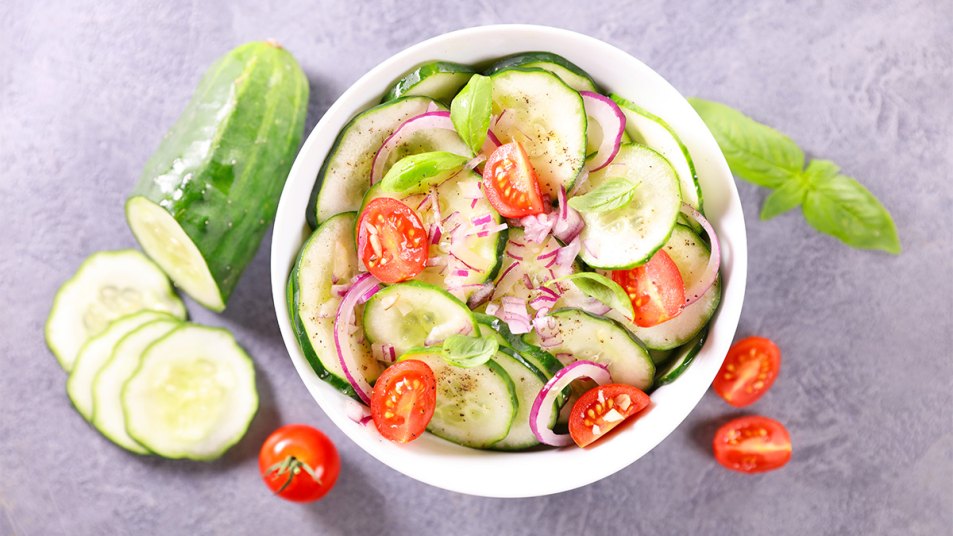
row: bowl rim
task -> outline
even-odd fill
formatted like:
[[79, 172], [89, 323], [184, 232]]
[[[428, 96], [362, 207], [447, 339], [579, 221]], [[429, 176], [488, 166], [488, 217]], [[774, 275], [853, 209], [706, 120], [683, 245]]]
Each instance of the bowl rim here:
[[[435, 487], [466, 494], [491, 497], [530, 497], [557, 493], [588, 485], [611, 475], [633, 463], [662, 442], [698, 404], [719, 369], [736, 331], [744, 298], [747, 275], [747, 240], [740, 198], [726, 162], [710, 132], [682, 95], [657, 73], [629, 53], [596, 38], [561, 28], [524, 24], [498, 24], [461, 29], [426, 39], [393, 55], [365, 73], [337, 98], [310, 132], [297, 155], [279, 201], [271, 248], [271, 273], [273, 301], [283, 341], [297, 371], [312, 397], [338, 428], [367, 453], [400, 473]], [[417, 57], [455, 61], [451, 47], [462, 41], [485, 43], [487, 39], [518, 42], [539, 42], [538, 48], [514, 47], [509, 54], [531, 50], [594, 49], [626, 63], [634, 78], [641, 78], [662, 108], [678, 111], [678, 126], [655, 107], [647, 107], [670, 122], [692, 154], [701, 181], [720, 185], [718, 215], [710, 218], [722, 244], [722, 298], [709, 335], [694, 365], [677, 381], [652, 393], [654, 410], [595, 448], [508, 453], [470, 449], [445, 442], [428, 434], [409, 445], [399, 446], [382, 439], [372, 426], [365, 428], [346, 417], [345, 409], [350, 400], [318, 378], [300, 350], [291, 326], [287, 303], [287, 281], [301, 245], [310, 231], [306, 225], [301, 190], [309, 197], [319, 169], [338, 132], [353, 115], [376, 103], [389, 84], [421, 63]], [[557, 462], [566, 478], [535, 478]], [[658, 397], [665, 398], [665, 411], [657, 418], [662, 406], [655, 403]], [[506, 475], [505, 482], [489, 481], [490, 475]], [[588, 71], [587, 62], [574, 61], [571, 54], [561, 53]], [[647, 440], [635, 434], [649, 430]], [[497, 58], [502, 54], [490, 53], [486, 59]], [[587, 460], [580, 471], [579, 460]], [[623, 450], [623, 441], [632, 448]], [[733, 230], [725, 234], [725, 225]]]

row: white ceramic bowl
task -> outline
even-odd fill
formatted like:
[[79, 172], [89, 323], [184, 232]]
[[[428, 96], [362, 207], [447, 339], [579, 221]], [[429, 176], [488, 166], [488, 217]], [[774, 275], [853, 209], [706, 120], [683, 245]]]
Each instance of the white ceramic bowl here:
[[[392, 56], [359, 79], [329, 109], [306, 140], [294, 164], [282, 194], [275, 223], [271, 261], [273, 296], [282, 336], [297, 371], [317, 403], [351, 440], [383, 463], [421, 482], [456, 492], [493, 497], [526, 497], [557, 493], [592, 483], [623, 469], [655, 447], [684, 420], [708, 388], [718, 370], [734, 336], [742, 307], [747, 273], [746, 233], [739, 197], [724, 158], [709, 131], [684, 98], [657, 73], [622, 50], [591, 37], [560, 29], [527, 25], [495, 25], [460, 30], [429, 39]], [[676, 381], [653, 392], [653, 407], [633, 424], [591, 449], [568, 448], [518, 453], [483, 451], [461, 447], [427, 434], [409, 445], [396, 445], [349, 419], [345, 413], [345, 397], [318, 378], [300, 351], [290, 324], [286, 301], [286, 280], [308, 230], [305, 221], [306, 205], [320, 167], [338, 132], [353, 115], [377, 103], [381, 95], [396, 79], [419, 64], [435, 59], [471, 64], [485, 62], [513, 53], [538, 50], [549, 51], [564, 56], [589, 73], [601, 87], [628, 97], [668, 121], [691, 152], [703, 190], [705, 210], [722, 243], [723, 300], [703, 349], [691, 367]]]

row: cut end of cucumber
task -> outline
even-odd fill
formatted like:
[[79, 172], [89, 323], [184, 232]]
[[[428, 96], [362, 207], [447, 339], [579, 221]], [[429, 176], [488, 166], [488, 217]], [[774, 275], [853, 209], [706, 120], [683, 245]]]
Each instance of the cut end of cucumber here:
[[126, 204], [126, 215], [129, 226], [138, 242], [149, 257], [153, 259], [172, 280], [174, 284], [202, 305], [216, 313], [225, 310], [225, 302], [204, 258], [189, 236], [184, 231], [174, 217], [159, 205], [144, 197], [136, 196], [129, 199]]

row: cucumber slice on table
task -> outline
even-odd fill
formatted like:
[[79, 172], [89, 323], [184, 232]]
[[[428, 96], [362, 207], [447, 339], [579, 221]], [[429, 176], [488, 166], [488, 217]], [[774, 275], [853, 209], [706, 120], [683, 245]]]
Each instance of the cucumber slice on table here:
[[[655, 326], [644, 328], [630, 322], [612, 310], [608, 315], [626, 326], [648, 347], [654, 350], [669, 350], [687, 343], [706, 327], [716, 311], [721, 299], [721, 283], [720, 277], [711, 288], [696, 302], [683, 309], [678, 316]], [[690, 288], [698, 282], [705, 272], [710, 254], [709, 246], [688, 226], [676, 225], [669, 240], [664, 247], [666, 252], [678, 268], [686, 288]]]
[[[556, 321], [555, 331], [560, 342], [548, 350], [558, 354], [570, 354], [574, 360], [584, 359], [607, 365], [613, 382], [631, 385], [643, 390], [648, 390], [652, 386], [655, 373], [655, 366], [645, 347], [630, 331], [614, 320], [577, 309], [566, 308], [552, 312], [549, 316]], [[534, 331], [525, 336], [530, 343], [538, 343], [538, 334]]]
[[203, 78], [190, 102], [146, 165], [139, 182], [126, 204], [126, 216], [129, 226], [145, 252], [158, 263], [180, 288], [211, 311], [223, 310], [244, 269], [253, 258], [264, 235], [275, 216], [278, 199], [301, 141], [308, 100], [309, 82], [292, 56], [274, 42], [256, 42], [237, 47], [214, 64]]
[[501, 142], [519, 141], [523, 146], [539, 178], [541, 191], [552, 199], [556, 199], [560, 186], [569, 191], [584, 165], [587, 154], [587, 117], [581, 96], [551, 72], [540, 69], [506, 69], [492, 75], [492, 104], [494, 113], [501, 114], [492, 129]]
[[616, 94], [609, 95], [619, 106], [626, 118], [626, 132], [631, 135], [635, 142], [645, 145], [657, 151], [667, 159], [678, 175], [682, 200], [702, 212], [703, 196], [693, 161], [687, 148], [681, 141], [675, 132], [667, 122], [634, 103]]
[[123, 387], [121, 399], [127, 432], [132, 438], [150, 451], [163, 457], [208, 460], [217, 458], [244, 436], [258, 407], [258, 395], [255, 382], [255, 371], [252, 361], [227, 330], [185, 323], [150, 345], [142, 356], [140, 366]]
[[[365, 196], [361, 209], [372, 200], [379, 197], [391, 197], [399, 199], [413, 209], [420, 217], [425, 229], [429, 229], [443, 220], [441, 237], [438, 243], [430, 246], [430, 256], [446, 256], [451, 246], [451, 230], [458, 225], [468, 228], [474, 220], [489, 215], [491, 227], [504, 222], [482, 194], [475, 202], [464, 194], [465, 187], [478, 191], [482, 178], [478, 173], [464, 170], [434, 188], [440, 212], [435, 211], [432, 202], [421, 206], [425, 196], [421, 194], [413, 195], [401, 195], [384, 191], [379, 184], [372, 187]], [[451, 288], [447, 276], [447, 269], [444, 265], [427, 267], [414, 279], [442, 287], [465, 299], [478, 288], [475, 284], [491, 280], [499, 273], [507, 240], [508, 229], [481, 237], [474, 233], [454, 242], [452, 251], [468, 267], [468, 275], [453, 279], [456, 289]]]
[[[349, 396], [356, 397], [356, 393], [344, 374], [338, 357], [333, 334], [335, 316], [342, 297], [333, 291], [334, 282], [346, 283], [359, 271], [354, 233], [356, 224], [356, 215], [352, 212], [333, 216], [322, 224], [304, 244], [289, 278], [289, 311], [294, 332], [301, 350], [319, 377]], [[373, 358], [367, 343], [352, 338], [350, 342], [357, 365], [363, 372], [367, 381], [373, 383], [381, 372], [381, 365]], [[360, 315], [360, 305], [356, 314]]]
[[504, 58], [495, 63], [485, 72], [489, 75], [506, 69], [519, 68], [538, 68], [551, 72], [557, 76], [567, 85], [577, 91], [587, 91], [598, 92], [597, 86], [589, 75], [579, 67], [563, 57], [549, 52], [526, 52]]
[[586, 225], [580, 235], [583, 245], [579, 256], [591, 267], [613, 270], [630, 268], [646, 263], [655, 252], [667, 242], [680, 212], [681, 202], [677, 175], [667, 160], [654, 150], [637, 144], [622, 145], [614, 160], [607, 166], [591, 174], [582, 195], [612, 178], [624, 178], [637, 185], [632, 200], [626, 205], [616, 209], [603, 212], [581, 212]]
[[414, 350], [403, 355], [399, 360], [417, 359], [427, 364], [434, 373], [436, 380], [436, 408], [427, 430], [441, 438], [463, 446], [478, 448], [491, 447], [507, 437], [518, 410], [519, 404], [513, 381], [502, 367], [492, 360], [473, 368], [463, 368], [450, 365], [441, 357], [439, 349], [424, 349]]
[[45, 335], [47, 344], [65, 370], [70, 371], [80, 349], [88, 339], [100, 333], [115, 319], [145, 309], [167, 312], [183, 319], [186, 314], [185, 306], [173, 290], [168, 278], [153, 262], [137, 250], [99, 251], [87, 258], [72, 277], [61, 286], [54, 299], [52, 308], [45, 327]]
[[704, 330], [689, 341], [689, 342], [673, 351], [673, 356], [670, 362], [658, 370], [656, 376], [656, 384], [659, 386], [670, 383], [677, 379], [690, 365], [701, 350], [706, 339], [707, 331]]
[[390, 343], [398, 355], [416, 347], [431, 346], [441, 343], [447, 336], [454, 334], [472, 334], [477, 332], [476, 322], [470, 309], [460, 300], [443, 290], [427, 283], [411, 281], [389, 286], [373, 295], [366, 305], [363, 316], [363, 324], [367, 339], [371, 342]]
[[180, 325], [181, 321], [170, 318], [160, 318], [142, 325], [127, 334], [116, 343], [110, 356], [95, 376], [92, 386], [93, 404], [92, 425], [114, 443], [130, 451], [141, 454], [148, 454], [147, 450], [129, 436], [125, 428], [125, 418], [120, 400], [123, 386], [138, 368], [142, 354], [148, 346]]
[[476, 71], [470, 67], [453, 62], [435, 61], [420, 66], [406, 74], [390, 88], [384, 96], [381, 102], [388, 102], [404, 96], [422, 96], [431, 98], [448, 106], [452, 99], [469, 80]]
[[[312, 229], [335, 214], [358, 210], [365, 194], [370, 187], [371, 170], [375, 155], [386, 139], [407, 119], [425, 113], [431, 105], [438, 105], [429, 97], [404, 97], [375, 106], [357, 115], [342, 129], [328, 154], [318, 175], [306, 215]], [[384, 168], [384, 172], [401, 157], [431, 151], [445, 151], [469, 156], [471, 152], [455, 132], [443, 129], [424, 129], [409, 137], [403, 145], [392, 152], [390, 160]]]
[[114, 320], [102, 333], [91, 339], [85, 344], [79, 353], [67, 381], [67, 393], [77, 411], [87, 420], [91, 420], [94, 412], [93, 384], [97, 374], [105, 363], [109, 360], [116, 345], [121, 339], [141, 326], [158, 319], [175, 319], [168, 314], [155, 311], [142, 311]]

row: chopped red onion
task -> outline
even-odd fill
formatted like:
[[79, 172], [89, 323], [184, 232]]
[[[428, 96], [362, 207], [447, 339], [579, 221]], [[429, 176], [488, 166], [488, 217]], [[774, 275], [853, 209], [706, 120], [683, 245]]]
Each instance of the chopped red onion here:
[[566, 446], [571, 445], [573, 441], [569, 434], [556, 434], [549, 428], [549, 424], [552, 420], [555, 409], [555, 401], [565, 387], [569, 386], [571, 382], [581, 378], [588, 378], [603, 386], [611, 382], [611, 378], [606, 365], [584, 360], [580, 360], [572, 363], [557, 372], [545, 385], [535, 399], [530, 414], [530, 426], [537, 439], [544, 444], [554, 446]]
[[419, 212], [423, 210], [428, 207], [433, 200], [432, 194], [428, 193], [421, 201], [418, 205], [416, 209]]
[[487, 159], [487, 155], [481, 153], [470, 160], [464, 165], [465, 169], [472, 170], [481, 164]]
[[474, 226], [479, 226], [484, 225], [492, 221], [492, 216], [488, 213], [477, 217], [474, 217], [471, 221]]
[[430, 233], [430, 243], [434, 245], [438, 244], [442, 236], [442, 232], [439, 225], [431, 225], [429, 235]]
[[520, 261], [515, 261], [505, 269], [499, 279], [495, 290], [494, 291], [493, 297], [497, 296], [497, 294], [505, 294], [521, 276], [520, 271], [516, 269], [520, 264]]
[[524, 260], [523, 257], [513, 254], [508, 248], [505, 252], [506, 256], [507, 256], [515, 260], [520, 261]]
[[541, 214], [526, 216], [519, 220], [524, 230], [524, 235], [527, 241], [542, 244], [553, 228], [556, 218], [549, 214], [541, 213]]
[[468, 307], [475, 309], [487, 301], [493, 293], [495, 287], [492, 282], [489, 282], [484, 284], [479, 285], [479, 289], [472, 293], [467, 302]]
[[532, 324], [526, 308], [526, 300], [510, 296], [502, 298], [502, 318], [508, 325], [512, 334], [521, 334], [528, 333], [532, 328]]
[[497, 303], [491, 302], [489, 303], [488, 303], [485, 310], [486, 314], [494, 316], [496, 316], [496, 313], [499, 311], [500, 307]]
[[559, 212], [559, 216], [556, 220], [553, 227], [553, 235], [564, 243], [568, 243], [575, 239], [581, 232], [584, 227], [584, 221], [580, 214], [574, 209], [568, 205], [566, 193], [564, 188], [560, 187], [558, 194]]

